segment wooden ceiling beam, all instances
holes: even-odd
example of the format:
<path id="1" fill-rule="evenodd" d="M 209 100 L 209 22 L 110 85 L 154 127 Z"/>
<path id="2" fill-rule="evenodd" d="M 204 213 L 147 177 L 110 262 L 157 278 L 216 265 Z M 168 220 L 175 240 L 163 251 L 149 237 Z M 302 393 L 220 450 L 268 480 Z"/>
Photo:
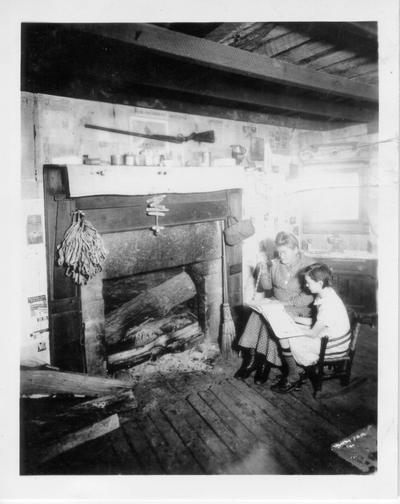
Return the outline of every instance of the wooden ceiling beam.
<path id="1" fill-rule="evenodd" d="M 378 91 L 376 87 L 353 82 L 349 80 L 317 72 L 290 64 L 279 62 L 270 58 L 220 44 L 207 40 L 173 32 L 169 30 L 152 25 L 135 23 L 129 24 L 86 24 L 64 25 L 62 26 L 103 37 L 116 40 L 166 56 L 231 73 L 276 83 L 326 94 L 347 97 L 354 99 L 374 102 L 378 102 Z"/>
<path id="2" fill-rule="evenodd" d="M 299 46 L 292 48 L 284 54 L 284 59 L 292 63 L 297 64 L 305 64 L 305 61 L 311 61 L 332 50 L 334 47 L 333 45 L 318 41 L 310 41 Z"/>
<path id="3" fill-rule="evenodd" d="M 377 39 L 377 35 L 373 33 L 374 27 L 376 30 L 376 23 L 328 22 L 311 22 L 307 23 L 301 22 L 286 22 L 282 24 L 294 31 L 298 31 L 305 34 L 309 34 L 314 39 L 333 44 L 337 50 L 345 50 L 352 47 L 358 54 L 367 56 L 373 59 L 377 59 L 378 44 Z"/>
<path id="4" fill-rule="evenodd" d="M 357 81 L 359 80 L 366 83 L 378 86 L 379 80 L 378 72 L 371 72 L 367 74 L 363 74 L 362 76 L 357 76 Z"/>
<path id="5" fill-rule="evenodd" d="M 287 52 L 296 47 L 309 41 L 310 41 L 310 37 L 299 34 L 297 33 L 291 32 L 287 34 L 277 38 L 272 39 L 266 42 L 255 51 L 260 54 L 263 54 L 269 57 L 275 57 L 282 54 Z"/>
<path id="6" fill-rule="evenodd" d="M 367 58 L 360 56 L 354 56 L 330 65 L 323 68 L 325 72 L 337 74 L 342 75 L 347 77 L 347 71 L 358 67 L 358 66 L 367 62 Z M 374 63 L 376 69 L 377 63 Z"/>
<path id="7" fill-rule="evenodd" d="M 315 70 L 323 70 L 328 69 L 332 66 L 357 57 L 357 53 L 350 51 L 336 51 L 331 53 L 330 53 L 320 57 L 316 58 L 308 63 L 309 67 Z"/>
<path id="8" fill-rule="evenodd" d="M 266 41 L 272 40 L 283 36 L 288 34 L 292 32 L 293 31 L 289 28 L 283 25 L 279 24 L 274 24 L 273 28 L 267 35 L 264 39 Z"/>
<path id="9" fill-rule="evenodd" d="M 109 89 L 106 82 L 103 86 L 103 82 L 96 81 L 86 86 L 83 82 L 79 82 L 79 87 L 65 88 L 62 95 L 73 99 L 93 100 L 108 103 L 112 103 L 143 108 L 203 116 L 264 125 L 266 124 L 303 130 L 324 131 L 349 126 L 354 123 L 342 121 L 332 121 L 313 119 L 306 119 L 297 115 L 288 116 L 266 112 L 254 111 L 238 107 L 229 108 L 225 106 L 187 100 L 183 97 L 176 98 L 166 97 L 159 95 L 155 96 L 151 90 L 145 90 L 131 89 L 129 93 Z M 59 90 L 47 89 L 46 94 L 59 96 Z M 43 88 L 36 90 L 43 93 Z"/>
<path id="10" fill-rule="evenodd" d="M 233 46 L 244 50 L 250 51 L 254 51 L 262 42 L 266 38 L 267 38 L 270 32 L 274 27 L 274 23 L 260 23 L 261 26 L 254 28 L 252 32 L 248 34 L 243 37 L 239 33 L 237 39 Z"/>
<path id="11" fill-rule="evenodd" d="M 240 33 L 244 34 L 251 31 L 256 23 L 247 23 L 240 22 L 236 23 L 222 23 L 215 29 L 203 38 L 216 42 L 229 45 L 234 41 L 236 35 L 239 35 Z"/>
<path id="12" fill-rule="evenodd" d="M 256 86 L 250 86 L 231 78 L 215 75 L 212 80 L 206 73 L 194 76 L 182 68 L 178 79 L 173 69 L 169 74 L 167 69 L 157 63 L 158 71 L 156 75 L 142 66 L 140 72 L 136 68 L 124 73 L 124 79 L 127 87 L 132 83 L 157 89 L 161 89 L 209 99 L 222 103 L 227 103 L 231 106 L 237 106 L 242 108 L 246 106 L 255 109 L 272 111 L 276 113 L 294 114 L 309 118 L 314 117 L 320 119 L 366 123 L 376 118 L 377 110 L 343 103 L 336 103 L 319 100 L 308 97 L 294 96 L 269 91 L 267 85 L 261 82 Z M 162 77 L 157 76 L 160 72 Z"/>
<path id="13" fill-rule="evenodd" d="M 357 77 L 370 74 L 371 72 L 375 72 L 378 73 L 378 67 L 376 63 L 375 63 L 366 62 L 361 64 L 357 67 L 351 69 L 345 74 L 347 78 L 351 79 L 353 78 L 357 78 Z"/>

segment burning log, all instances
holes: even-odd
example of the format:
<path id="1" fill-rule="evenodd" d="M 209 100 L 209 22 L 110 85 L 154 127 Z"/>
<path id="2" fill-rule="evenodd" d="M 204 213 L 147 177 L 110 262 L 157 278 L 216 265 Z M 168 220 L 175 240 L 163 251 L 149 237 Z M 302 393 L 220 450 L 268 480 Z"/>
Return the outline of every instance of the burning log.
<path id="1" fill-rule="evenodd" d="M 152 318 L 154 319 L 163 317 L 169 313 L 173 307 L 190 299 L 196 295 L 196 289 L 194 284 L 190 277 L 187 273 L 183 272 L 159 285 L 144 292 L 112 311 L 106 316 L 105 325 L 105 338 L 107 345 L 112 345 L 122 340 L 129 328 L 142 324 L 147 319 Z"/>
<path id="2" fill-rule="evenodd" d="M 159 353 L 164 353 L 169 351 L 173 351 L 189 342 L 194 340 L 203 335 L 201 328 L 197 322 L 191 324 L 167 334 L 163 334 L 159 336 L 153 341 L 148 344 L 141 347 L 137 347 L 111 354 L 108 357 L 108 365 L 113 368 L 120 367 L 126 367 L 138 364 Z"/>

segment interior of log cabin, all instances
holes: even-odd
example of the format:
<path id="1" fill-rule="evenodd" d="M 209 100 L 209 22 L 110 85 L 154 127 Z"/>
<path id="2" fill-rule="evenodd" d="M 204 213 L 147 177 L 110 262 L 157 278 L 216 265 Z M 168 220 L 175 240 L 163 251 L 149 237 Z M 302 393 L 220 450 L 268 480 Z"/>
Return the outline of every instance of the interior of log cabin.
<path id="1" fill-rule="evenodd" d="M 368 475 L 377 471 L 377 393 L 378 323 L 377 292 L 378 212 L 378 40 L 376 22 L 266 22 L 21 24 L 22 200 L 25 224 L 20 389 L 20 474 L 28 475 Z M 314 283 L 337 294 L 335 298 L 348 316 L 346 347 L 339 358 L 332 358 L 321 337 L 300 336 L 318 344 L 313 362 L 305 364 L 290 351 L 295 337 L 282 338 L 264 307 L 293 305 L 291 297 L 281 298 L 289 279 L 310 304 L 318 324 L 320 291 L 310 289 Z M 269 351 L 258 344 L 262 332 L 277 352 L 279 363 L 269 361 Z M 259 321 L 254 345 L 241 337 L 249 334 L 251 316 Z M 294 311 L 275 312 L 279 324 L 293 324 Z M 313 263 L 323 264 L 326 281 L 314 276 Z M 294 364 L 299 373 L 296 381 L 288 380 Z M 285 262 L 284 248 L 294 255 L 294 262 Z M 285 281 L 276 277 L 277 268 L 289 274 Z"/>

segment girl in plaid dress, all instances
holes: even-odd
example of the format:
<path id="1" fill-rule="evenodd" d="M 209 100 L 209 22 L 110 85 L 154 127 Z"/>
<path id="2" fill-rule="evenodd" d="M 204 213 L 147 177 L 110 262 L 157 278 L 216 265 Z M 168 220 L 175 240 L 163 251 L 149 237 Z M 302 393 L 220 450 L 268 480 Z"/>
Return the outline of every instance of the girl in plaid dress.
<path id="1" fill-rule="evenodd" d="M 276 235 L 275 245 L 279 257 L 271 261 L 270 267 L 259 265 L 259 284 L 265 290 L 273 290 L 273 297 L 284 304 L 287 312 L 293 317 L 310 315 L 310 306 L 313 301 L 313 296 L 304 292 L 302 285 L 302 270 L 311 263 L 300 252 L 297 238 L 291 233 L 281 232 Z M 243 353 L 243 364 L 235 374 L 235 378 L 246 379 L 255 371 L 254 383 L 264 383 L 267 379 L 271 365 L 282 366 L 281 352 L 276 339 L 272 332 L 267 326 L 263 318 L 254 310 L 251 314 L 245 329 L 238 343 Z"/>

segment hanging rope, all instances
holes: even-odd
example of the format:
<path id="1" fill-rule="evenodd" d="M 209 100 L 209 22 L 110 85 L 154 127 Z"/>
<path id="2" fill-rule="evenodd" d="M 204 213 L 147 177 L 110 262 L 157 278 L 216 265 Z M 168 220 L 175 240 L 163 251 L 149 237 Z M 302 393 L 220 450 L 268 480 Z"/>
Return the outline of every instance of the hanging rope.
<path id="1" fill-rule="evenodd" d="M 57 246 L 58 256 L 58 265 L 66 267 L 65 275 L 72 278 L 75 283 L 80 285 L 84 284 L 97 273 L 102 270 L 102 266 L 107 254 L 101 236 L 90 222 L 86 220 L 82 211 L 76 210 L 73 214 L 72 223 L 65 233 L 63 241 Z"/>

